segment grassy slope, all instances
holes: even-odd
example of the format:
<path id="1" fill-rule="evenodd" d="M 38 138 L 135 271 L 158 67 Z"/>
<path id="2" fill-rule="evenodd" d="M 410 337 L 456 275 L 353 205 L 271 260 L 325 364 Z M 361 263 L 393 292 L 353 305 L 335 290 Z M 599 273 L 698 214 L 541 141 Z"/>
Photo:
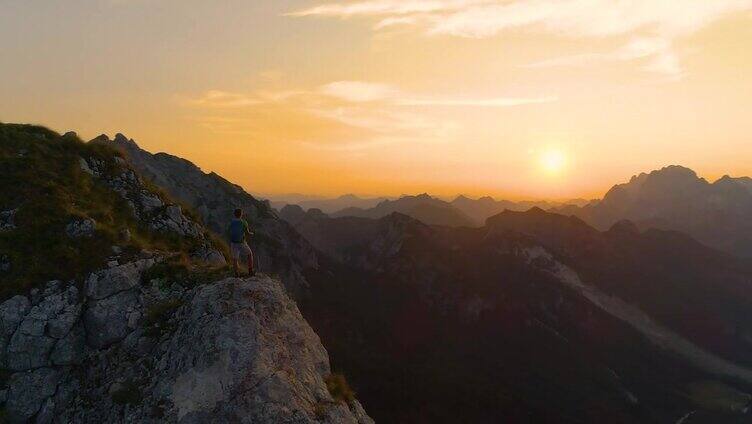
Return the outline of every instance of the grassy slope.
<path id="1" fill-rule="evenodd" d="M 0 256 L 7 255 L 11 262 L 11 270 L 0 274 L 0 300 L 52 279 L 79 279 L 88 273 L 104 266 L 108 257 L 112 255 L 112 245 L 124 247 L 124 255 L 134 254 L 142 249 L 184 251 L 189 247 L 189 241 L 150 232 L 133 217 L 124 200 L 103 183 L 81 170 L 80 159 L 93 157 L 105 161 L 110 168 L 105 172 L 118 173 L 118 166 L 113 158 L 121 154 L 106 146 L 84 143 L 75 136 L 62 136 L 43 127 L 0 123 L 0 211 L 19 208 L 15 218 L 16 230 L 0 232 Z M 92 238 L 71 239 L 65 232 L 66 225 L 75 217 L 91 217 L 97 222 L 96 232 Z M 120 239 L 120 233 L 127 228 L 133 236 L 128 243 Z"/>

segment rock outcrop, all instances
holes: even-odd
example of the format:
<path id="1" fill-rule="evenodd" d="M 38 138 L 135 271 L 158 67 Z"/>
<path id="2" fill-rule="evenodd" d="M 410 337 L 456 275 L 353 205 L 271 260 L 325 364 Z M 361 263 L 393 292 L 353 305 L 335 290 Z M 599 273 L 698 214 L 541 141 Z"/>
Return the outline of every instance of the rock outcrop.
<path id="1" fill-rule="evenodd" d="M 83 171 L 103 181 L 110 188 L 126 201 L 128 206 L 135 217 L 146 224 L 148 228 L 156 232 L 167 233 L 195 240 L 195 244 L 190 256 L 214 265 L 225 265 L 226 261 L 222 254 L 214 247 L 209 236 L 200 225 L 188 217 L 181 206 L 161 197 L 159 193 L 145 184 L 137 173 L 126 161 L 116 156 L 113 164 L 93 157 L 80 159 L 80 166 Z M 78 219 L 68 224 L 66 231 L 72 237 L 85 237 L 94 231 L 96 223 L 91 219 Z M 94 141 L 106 139 L 106 136 L 100 136 Z"/>
<path id="2" fill-rule="evenodd" d="M 258 200 L 243 190 L 240 186 L 233 184 L 214 173 L 205 173 L 195 165 L 187 160 L 164 153 L 153 154 L 141 149 L 133 140 L 119 134 L 111 141 L 105 136 L 97 137 L 93 142 L 115 147 L 123 152 L 129 164 L 143 177 L 164 190 L 173 198 L 189 206 L 199 214 L 205 227 L 223 237 L 226 233 L 226 228 L 235 208 L 242 208 L 256 235 L 252 242 L 256 263 L 261 271 L 278 274 L 290 293 L 296 295 L 304 291 L 308 284 L 303 275 L 305 269 L 314 269 L 318 267 L 318 261 L 315 249 L 285 221 L 277 217 L 268 202 Z"/>
<path id="3" fill-rule="evenodd" d="M 327 352 L 278 281 L 265 277 L 246 279 L 228 279 L 190 289 L 179 286 L 161 287 L 158 281 L 142 284 L 142 274 L 156 259 L 145 259 L 90 274 L 81 292 L 75 285 L 53 280 L 42 290 L 29 296 L 15 296 L 0 304 L 0 359 L 8 378 L 3 382 L 4 406 L 8 420 L 12 422 L 64 423 L 71 422 L 139 422 L 368 423 L 372 422 L 357 401 L 346 402 L 335 400 L 326 388 L 325 379 L 330 373 Z"/>
<path id="4" fill-rule="evenodd" d="M 77 219 L 70 222 L 66 227 L 66 232 L 69 237 L 75 238 L 88 237 L 92 236 L 96 228 L 96 223 L 93 219 L 88 218 L 84 219 Z"/>
<path id="5" fill-rule="evenodd" d="M 7 231 L 15 229 L 15 216 L 17 212 L 17 208 L 5 211 L 0 211 L 0 231 Z"/>

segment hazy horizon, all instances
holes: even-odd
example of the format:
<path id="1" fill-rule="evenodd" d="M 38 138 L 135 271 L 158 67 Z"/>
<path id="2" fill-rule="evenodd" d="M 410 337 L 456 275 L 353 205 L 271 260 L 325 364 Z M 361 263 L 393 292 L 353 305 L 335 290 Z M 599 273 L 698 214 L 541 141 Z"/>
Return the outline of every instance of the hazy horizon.
<path id="1" fill-rule="evenodd" d="M 0 121 L 38 123 L 62 132 L 73 130 L 86 139 L 121 132 L 149 151 L 164 151 L 190 160 L 206 171 L 213 171 L 255 193 L 317 193 L 331 198 L 346 192 L 380 197 L 425 192 L 446 198 L 461 192 L 472 197 L 491 196 L 498 199 L 542 199 L 599 198 L 614 184 L 673 163 L 688 167 L 710 181 L 725 175 L 752 175 L 751 122 L 744 112 L 752 107 L 752 60 L 744 40 L 752 39 L 752 0 L 685 1 L 680 4 L 637 0 L 614 4 L 608 1 L 456 0 L 389 0 L 248 2 L 233 0 L 224 3 L 168 0 L 71 0 L 63 4 L 10 0 L 0 18 L 0 47 L 10 60 L 0 70 Z"/>

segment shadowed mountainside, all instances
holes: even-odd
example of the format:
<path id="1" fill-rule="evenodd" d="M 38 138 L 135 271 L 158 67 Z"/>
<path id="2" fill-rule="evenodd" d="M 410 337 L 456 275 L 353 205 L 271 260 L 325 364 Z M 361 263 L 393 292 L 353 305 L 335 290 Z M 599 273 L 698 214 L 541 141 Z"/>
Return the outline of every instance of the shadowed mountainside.
<path id="1" fill-rule="evenodd" d="M 743 423 L 752 388 L 752 340 L 745 312 L 752 306 L 748 295 L 752 269 L 748 264 L 703 246 L 681 234 L 654 230 L 643 232 L 625 222 L 601 233 L 579 220 L 534 209 L 527 212 L 504 212 L 479 229 L 432 227 L 398 213 L 375 221 L 362 218 L 330 218 L 317 213 L 299 220 L 295 227 L 322 252 L 322 268 L 333 271 L 336 280 L 311 272 L 311 294 L 300 306 L 326 345 L 337 367 L 348 373 L 375 419 L 389 422 L 498 422 L 588 422 L 647 423 L 674 422 L 695 410 L 688 422 Z"/>

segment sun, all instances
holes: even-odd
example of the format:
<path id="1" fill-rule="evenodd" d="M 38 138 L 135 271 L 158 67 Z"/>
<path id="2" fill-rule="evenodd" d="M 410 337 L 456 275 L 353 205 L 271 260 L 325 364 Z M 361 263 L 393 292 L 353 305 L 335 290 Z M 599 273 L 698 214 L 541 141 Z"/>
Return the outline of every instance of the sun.
<path id="1" fill-rule="evenodd" d="M 550 175 L 556 175 L 561 173 L 567 165 L 567 157 L 563 151 L 556 149 L 549 149 L 542 152 L 539 159 L 540 165 L 544 172 Z"/>

